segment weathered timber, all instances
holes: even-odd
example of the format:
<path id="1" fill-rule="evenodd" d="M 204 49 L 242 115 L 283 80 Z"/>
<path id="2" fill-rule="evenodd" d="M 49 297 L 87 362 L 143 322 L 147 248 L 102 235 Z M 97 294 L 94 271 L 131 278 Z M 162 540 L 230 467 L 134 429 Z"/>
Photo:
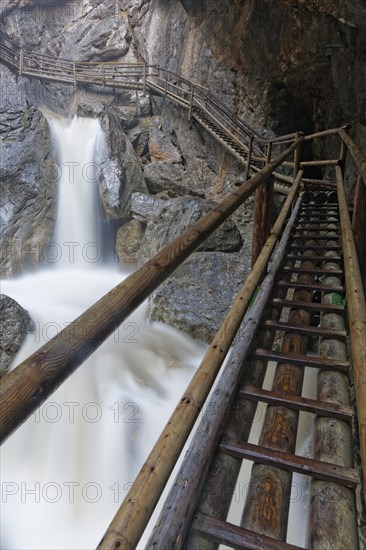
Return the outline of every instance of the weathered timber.
<path id="1" fill-rule="evenodd" d="M 202 408 L 218 372 L 225 358 L 250 302 L 252 295 L 262 280 L 268 261 L 283 228 L 294 199 L 297 193 L 302 172 L 297 178 L 283 206 L 270 235 L 256 263 L 237 296 L 233 305 L 210 346 L 198 369 L 141 470 L 101 542 L 99 548 L 113 548 L 115 543 L 122 540 L 126 548 L 134 548 L 141 536 L 145 526 L 155 507 L 198 415 Z"/>
<path id="2" fill-rule="evenodd" d="M 241 526 L 281 541 L 286 541 L 287 525 L 291 491 L 292 473 L 275 467 L 273 463 L 269 466 L 264 466 L 262 461 L 253 464 L 247 497 L 241 520 Z M 307 334 L 301 334 L 294 329 L 284 333 L 281 350 L 277 357 L 278 363 L 273 381 L 272 390 L 278 392 L 287 392 L 293 395 L 301 395 L 304 371 L 292 357 L 296 354 L 297 358 L 307 352 L 308 338 Z M 259 445 L 268 449 L 268 452 L 279 451 L 294 454 L 296 443 L 299 410 L 273 404 L 267 407 Z M 288 324 L 292 325 L 309 326 L 311 321 L 311 314 L 307 309 L 291 308 L 288 315 Z M 311 260 L 302 260 L 301 267 L 309 270 L 309 273 L 300 273 L 296 282 L 310 284 L 314 282 L 312 271 L 315 266 Z M 306 303 L 312 301 L 313 292 L 304 288 L 299 288 L 294 291 L 293 299 Z M 308 248 L 304 255 L 313 254 L 311 236 L 307 242 Z M 254 356 L 259 357 L 258 349 Z"/>
<path id="3" fill-rule="evenodd" d="M 285 230 L 270 265 L 269 272 L 262 284 L 254 303 L 244 319 L 242 326 L 235 340 L 230 358 L 224 369 L 211 399 L 217 404 L 214 415 L 205 415 L 199 424 L 173 486 L 164 505 L 157 524 L 152 533 L 147 544 L 147 548 L 169 548 L 173 546 L 178 550 L 184 543 L 206 474 L 210 464 L 221 432 L 221 428 L 231 404 L 239 383 L 239 378 L 244 363 L 249 354 L 251 345 L 259 327 L 259 320 L 265 308 L 272 289 L 275 276 L 281 263 L 292 225 L 295 220 L 300 203 L 299 199 L 288 222 Z"/>
<path id="4" fill-rule="evenodd" d="M 352 226 L 358 258 L 361 275 L 365 291 L 366 291 L 366 188 L 363 184 L 360 174 L 357 179 L 355 194 L 353 215 L 352 218 Z"/>
<path id="5" fill-rule="evenodd" d="M 337 185 L 342 236 L 344 264 L 347 298 L 350 334 L 351 338 L 352 364 L 355 382 L 358 427 L 359 431 L 362 462 L 363 480 L 364 493 L 366 494 L 366 381 L 366 307 L 361 276 L 357 260 L 357 254 L 352 231 L 344 189 L 342 171 L 336 166 Z"/>
<path id="6" fill-rule="evenodd" d="M 276 362 L 288 361 L 298 366 L 305 366 L 323 369 L 333 369 L 347 374 L 349 369 L 349 361 L 342 361 L 335 358 L 316 357 L 290 352 L 285 353 L 265 350 L 261 349 L 257 349 L 253 352 L 255 357 L 264 359 L 265 358 L 269 361 L 278 361 Z M 315 307 L 321 304 L 311 304 Z"/>
<path id="7" fill-rule="evenodd" d="M 275 392 L 266 390 L 247 385 L 239 389 L 239 395 L 245 399 L 267 403 L 281 405 L 298 410 L 329 417 L 336 418 L 349 422 L 352 420 L 353 411 L 351 407 L 338 404 L 328 403 L 321 402 L 317 400 L 289 394 L 286 392 Z"/>
<path id="8" fill-rule="evenodd" d="M 299 333 L 306 334 L 313 336 L 318 336 L 329 337 L 337 339 L 345 340 L 348 333 L 344 330 L 337 331 L 337 330 L 326 329 L 322 329 L 318 327 L 307 326 L 291 325 L 287 322 L 277 322 L 270 320 L 265 320 L 264 325 L 268 328 L 274 330 L 285 331 L 289 331 L 291 330 Z M 309 285 L 306 286 L 309 288 Z"/>
<path id="9" fill-rule="evenodd" d="M 197 535 L 201 535 L 213 543 L 216 549 L 219 543 L 225 543 L 234 548 L 252 550 L 302 550 L 300 547 L 277 541 L 269 537 L 263 536 L 208 515 L 201 513 L 197 513 L 194 518 L 192 524 L 192 529 Z M 196 547 L 196 550 L 201 550 L 201 547 Z"/>
<path id="10" fill-rule="evenodd" d="M 316 549 L 347 548 L 358 548 L 357 524 L 354 493 L 342 485 L 340 479 L 334 479 L 332 484 L 317 479 L 312 481 L 308 530 L 309 547 Z M 316 419 L 315 428 L 315 458 L 325 462 L 336 462 L 339 466 L 348 468 L 352 466 L 352 442 L 351 429 L 348 423 L 336 418 L 327 418 L 323 416 Z M 349 406 L 349 389 L 347 377 L 338 372 L 323 370 L 318 375 L 317 399 L 325 404 L 329 403 L 344 406 Z M 321 336 L 319 348 L 320 356 L 343 361 L 347 359 L 347 352 L 346 343 L 334 338 L 330 335 Z M 320 322 L 321 329 L 335 328 L 339 330 L 344 330 L 344 320 L 342 314 L 332 313 L 323 313 Z M 323 265 L 333 273 L 324 279 L 324 285 L 340 283 L 336 273 L 339 266 L 330 253 L 329 260 Z M 322 303 L 333 303 L 333 293 L 323 292 Z"/>
<path id="11" fill-rule="evenodd" d="M 341 129 L 339 132 L 339 134 L 346 145 L 354 160 L 357 166 L 360 175 L 362 179 L 365 187 L 366 185 L 366 158 L 365 156 L 350 137 L 345 130 Z"/>
<path id="12" fill-rule="evenodd" d="M 307 458 L 283 451 L 275 450 L 266 446 L 254 445 L 249 443 L 226 440 L 219 444 L 220 450 L 224 452 L 243 459 L 251 460 L 258 464 L 261 464 L 291 472 L 295 472 L 314 477 L 314 478 L 337 483 L 347 487 L 356 488 L 358 481 L 358 475 L 355 469 L 344 467 L 334 463 Z M 268 474 L 268 468 L 265 468 L 267 478 Z M 268 498 L 268 492 L 265 497 Z M 274 510 L 271 509 L 273 515 Z M 280 486 L 284 489 L 283 485 Z"/>
<path id="13" fill-rule="evenodd" d="M 253 222 L 252 260 L 252 266 L 253 266 L 261 251 L 270 233 L 272 205 L 273 201 L 273 186 L 274 180 L 272 176 L 255 191 L 255 202 Z"/>
<path id="14" fill-rule="evenodd" d="M 145 264 L 92 306 L 72 323 L 6 376 L 2 381 L 0 391 L 2 410 L 0 421 L 0 436 L 2 441 L 27 418 L 120 324 L 160 284 L 218 227 L 220 226 L 281 163 L 298 146 L 296 142 L 253 177 L 237 189 L 169 244 Z"/>

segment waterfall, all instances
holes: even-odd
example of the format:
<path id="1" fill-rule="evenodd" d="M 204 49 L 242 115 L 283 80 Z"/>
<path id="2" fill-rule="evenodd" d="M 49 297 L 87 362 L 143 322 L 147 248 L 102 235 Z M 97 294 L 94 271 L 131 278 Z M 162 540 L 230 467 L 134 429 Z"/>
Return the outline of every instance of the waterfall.
<path id="1" fill-rule="evenodd" d="M 54 240 L 59 251 L 59 263 L 65 267 L 83 266 L 87 262 L 92 266 L 102 259 L 102 232 L 98 204 L 97 175 L 97 167 L 94 161 L 94 152 L 101 130 L 99 119 L 79 118 L 75 116 L 72 120 L 49 117 L 49 123 L 58 158 L 56 163 L 59 181 L 58 212 Z"/>
<path id="2" fill-rule="evenodd" d="M 144 318 L 145 308 L 143 304 L 4 444 L 1 451 L 1 549 L 6 550 L 72 550 L 94 548 L 101 538 L 192 375 L 204 350 L 204 346 L 161 324 L 148 324 Z M 14 364 L 19 363 L 66 326 L 83 311 L 124 278 L 125 274 L 116 266 L 107 266 L 95 260 L 102 241 L 98 210 L 94 155 L 101 131 L 98 120 L 76 118 L 69 120 L 49 116 L 49 123 L 54 140 L 59 171 L 59 206 L 55 233 L 53 241 L 62 255 L 52 267 L 40 266 L 39 270 L 16 279 L 2 282 L 2 292 L 12 297 L 28 310 L 35 322 L 35 331 L 29 335 Z"/>

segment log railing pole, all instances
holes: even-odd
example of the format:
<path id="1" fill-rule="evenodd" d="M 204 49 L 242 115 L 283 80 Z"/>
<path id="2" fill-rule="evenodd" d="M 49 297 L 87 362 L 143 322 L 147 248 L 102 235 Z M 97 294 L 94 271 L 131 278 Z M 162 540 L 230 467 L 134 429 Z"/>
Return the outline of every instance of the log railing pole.
<path id="1" fill-rule="evenodd" d="M 143 66 L 143 92 L 145 95 L 146 91 L 146 82 L 147 70 L 146 63 L 144 63 Z"/>
<path id="2" fill-rule="evenodd" d="M 188 113 L 188 121 L 190 121 L 192 117 L 192 111 L 194 96 L 194 87 L 192 84 L 190 94 L 189 110 Z"/>
<path id="3" fill-rule="evenodd" d="M 355 381 L 356 402 L 363 476 L 363 486 L 366 495 L 366 344 L 366 307 L 361 276 L 357 260 L 357 254 L 351 226 L 345 194 L 341 167 L 337 166 L 336 169 L 338 195 L 344 264 L 349 322 L 351 339 L 352 363 Z"/>
<path id="4" fill-rule="evenodd" d="M 359 263 L 359 265 L 365 291 L 366 291 L 366 215 L 365 217 L 366 209 L 366 187 L 360 175 L 358 175 L 356 185 L 352 222 L 352 226 Z"/>
<path id="5" fill-rule="evenodd" d="M 253 148 L 253 136 L 251 136 L 249 140 L 249 144 L 247 161 L 246 168 L 245 176 L 245 180 L 248 180 L 249 176 L 251 162 L 252 158 Z"/>
<path id="6" fill-rule="evenodd" d="M 145 264 L 87 310 L 77 319 L 2 379 L 0 390 L 0 401 L 2 409 L 0 419 L 0 441 L 2 441 L 36 410 L 79 365 L 99 347 L 102 343 L 146 298 L 156 288 L 218 227 L 256 190 L 293 151 L 299 142 L 295 142 L 267 166 L 227 197 L 208 213 L 182 233 Z"/>
<path id="7" fill-rule="evenodd" d="M 256 190 L 255 197 L 255 201 L 253 221 L 252 256 L 252 266 L 253 266 L 260 252 L 270 233 L 273 196 L 274 179 L 272 176 Z M 272 143 L 268 142 L 266 150 L 266 164 L 270 164 L 272 149 Z"/>
<path id="8" fill-rule="evenodd" d="M 295 149 L 294 156 L 294 170 L 293 175 L 294 179 L 296 178 L 297 174 L 300 169 L 301 159 L 301 148 L 299 145 L 299 147 Z M 295 140 L 298 140 L 301 135 L 303 135 L 299 132 L 296 132 L 295 136 Z"/>
<path id="9" fill-rule="evenodd" d="M 207 352 L 188 387 L 150 454 L 111 524 L 99 548 L 108 548 L 112 543 L 115 531 L 123 532 L 125 548 L 135 548 L 166 484 L 189 434 L 206 399 L 218 372 L 225 358 L 250 302 L 250 298 L 260 283 L 271 255 L 285 224 L 289 212 L 297 193 L 301 175 L 299 175 L 286 200 L 270 235 L 256 263 L 238 294 L 229 312 L 212 342 Z"/>
<path id="10" fill-rule="evenodd" d="M 74 85 L 76 86 L 77 83 L 76 78 L 76 66 L 74 61 L 73 63 L 73 75 Z M 103 68 L 104 70 L 104 67 Z"/>
<path id="11" fill-rule="evenodd" d="M 360 150 L 344 129 L 339 130 L 339 134 L 347 147 L 353 158 L 357 166 L 360 175 L 362 179 L 365 187 L 366 185 L 366 157 Z"/>
<path id="12" fill-rule="evenodd" d="M 22 48 L 20 49 L 19 66 L 19 75 L 22 75 L 24 63 L 24 52 Z"/>

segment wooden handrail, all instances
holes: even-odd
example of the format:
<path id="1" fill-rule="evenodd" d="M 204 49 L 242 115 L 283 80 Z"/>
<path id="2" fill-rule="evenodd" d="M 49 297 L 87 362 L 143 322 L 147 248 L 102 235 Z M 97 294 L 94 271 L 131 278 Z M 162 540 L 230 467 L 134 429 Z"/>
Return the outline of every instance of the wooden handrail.
<path id="1" fill-rule="evenodd" d="M 365 186 L 366 186 L 366 158 L 364 154 L 360 150 L 344 129 L 339 130 L 339 134 L 345 144 L 350 152 L 357 166 L 360 175 L 362 179 Z"/>
<path id="2" fill-rule="evenodd" d="M 302 138 L 291 145 L 280 155 L 244 184 L 229 195 L 207 214 L 183 232 L 145 264 L 92 306 L 72 323 L 7 375 L 2 382 L 0 392 L 0 401 L 2 408 L 0 423 L 0 442 L 7 437 L 47 399 L 57 388 L 129 315 L 216 229 L 252 194 L 301 143 Z"/>
<path id="3" fill-rule="evenodd" d="M 350 334 L 351 336 L 352 364 L 354 374 L 358 424 L 363 476 L 363 488 L 366 495 L 366 305 L 361 276 L 357 259 L 357 253 L 352 230 L 344 188 L 342 169 L 337 165 L 336 169 L 338 198 L 339 202 L 340 220 L 346 287 Z"/>

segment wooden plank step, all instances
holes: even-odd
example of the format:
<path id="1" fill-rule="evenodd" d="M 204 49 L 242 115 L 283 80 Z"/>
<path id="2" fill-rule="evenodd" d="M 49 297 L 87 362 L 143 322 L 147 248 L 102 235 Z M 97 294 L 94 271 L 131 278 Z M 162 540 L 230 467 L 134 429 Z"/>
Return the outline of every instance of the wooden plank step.
<path id="1" fill-rule="evenodd" d="M 312 236 L 301 234 L 303 233 L 295 233 L 292 235 L 292 239 L 307 240 L 305 241 L 313 240 L 317 241 L 317 240 L 326 242 L 330 240 L 339 240 L 339 236 L 337 233 L 337 236 L 333 236 L 325 235 L 326 236 L 320 235 Z M 312 246 L 308 248 L 315 248 Z"/>
<path id="2" fill-rule="evenodd" d="M 251 550 L 303 550 L 300 547 L 285 543 L 266 536 L 237 526 L 233 524 L 206 514 L 199 512 L 193 518 L 191 526 L 192 531 L 198 534 L 207 540 L 219 544 L 225 544 L 237 549 L 239 548 Z"/>
<path id="3" fill-rule="evenodd" d="M 347 331 L 342 331 L 322 329 L 321 327 L 316 327 L 301 325 L 290 325 L 287 323 L 274 321 L 270 320 L 266 320 L 262 325 L 271 330 L 278 330 L 288 332 L 295 332 L 299 334 L 303 334 L 318 337 L 343 340 L 347 339 Z"/>
<path id="4" fill-rule="evenodd" d="M 319 268 L 312 268 L 314 269 L 299 267 L 295 267 L 283 266 L 282 270 L 289 273 L 304 273 L 318 275 L 332 275 L 343 276 L 343 270 L 326 270 Z"/>
<path id="5" fill-rule="evenodd" d="M 291 253 L 286 255 L 286 258 L 291 259 L 298 260 L 302 260 L 321 261 L 330 262 L 343 261 L 343 258 L 340 256 L 335 256 L 333 257 L 321 255 L 317 256 L 313 255 L 308 256 L 304 255 L 299 255 L 291 254 Z"/>
<path id="6" fill-rule="evenodd" d="M 315 250 L 339 250 L 341 249 L 341 245 L 327 245 L 329 244 L 321 245 L 306 245 L 290 244 L 288 248 L 292 248 L 302 250 L 310 250 L 308 249 Z M 310 240 L 309 236 L 308 238 L 307 236 L 307 240 Z M 321 240 L 326 240 L 328 239 L 324 238 Z"/>
<path id="7" fill-rule="evenodd" d="M 252 357 L 263 360 L 274 361 L 278 363 L 287 363 L 299 366 L 316 368 L 329 370 L 333 370 L 347 374 L 349 370 L 349 362 L 345 362 L 334 359 L 289 353 L 271 351 L 257 347 L 252 353 Z"/>
<path id="8" fill-rule="evenodd" d="M 282 281 L 276 282 L 276 286 L 283 288 L 304 289 L 329 293 L 329 292 L 340 293 L 344 293 L 346 289 L 342 286 L 334 286 L 324 285 L 317 283 L 306 283 L 308 284 L 302 283 Z"/>
<path id="9" fill-rule="evenodd" d="M 310 476 L 314 478 L 352 488 L 356 488 L 358 483 L 358 475 L 356 470 L 351 468 L 342 467 L 336 464 L 330 463 L 275 450 L 261 446 L 243 442 L 239 442 L 229 440 L 219 443 L 219 449 L 223 452 L 237 458 L 251 460 L 254 462 L 271 466 L 288 471 L 294 472 Z"/>
<path id="10" fill-rule="evenodd" d="M 273 298 L 271 302 L 273 305 L 278 306 L 289 308 L 303 309 L 305 310 L 321 312 L 330 312 L 342 314 L 345 309 L 343 305 L 335 304 L 329 304 L 309 302 L 298 302 L 276 298 Z"/>
<path id="11" fill-rule="evenodd" d="M 296 224 L 296 227 L 300 227 L 312 229 L 317 228 L 322 228 L 324 231 L 323 226 L 327 227 L 330 225 L 339 227 L 339 221 L 338 219 L 336 220 L 328 220 L 324 221 L 316 220 L 312 221 L 308 220 L 304 221 L 298 220 Z M 332 226 L 330 229 L 334 229 Z"/>
<path id="12" fill-rule="evenodd" d="M 238 396 L 251 401 L 258 401 L 274 405 L 283 406 L 290 409 L 303 411 L 322 416 L 340 419 L 347 422 L 352 422 L 353 411 L 351 407 L 333 403 L 325 402 L 290 394 L 283 392 L 274 392 L 248 385 L 239 389 Z"/>

